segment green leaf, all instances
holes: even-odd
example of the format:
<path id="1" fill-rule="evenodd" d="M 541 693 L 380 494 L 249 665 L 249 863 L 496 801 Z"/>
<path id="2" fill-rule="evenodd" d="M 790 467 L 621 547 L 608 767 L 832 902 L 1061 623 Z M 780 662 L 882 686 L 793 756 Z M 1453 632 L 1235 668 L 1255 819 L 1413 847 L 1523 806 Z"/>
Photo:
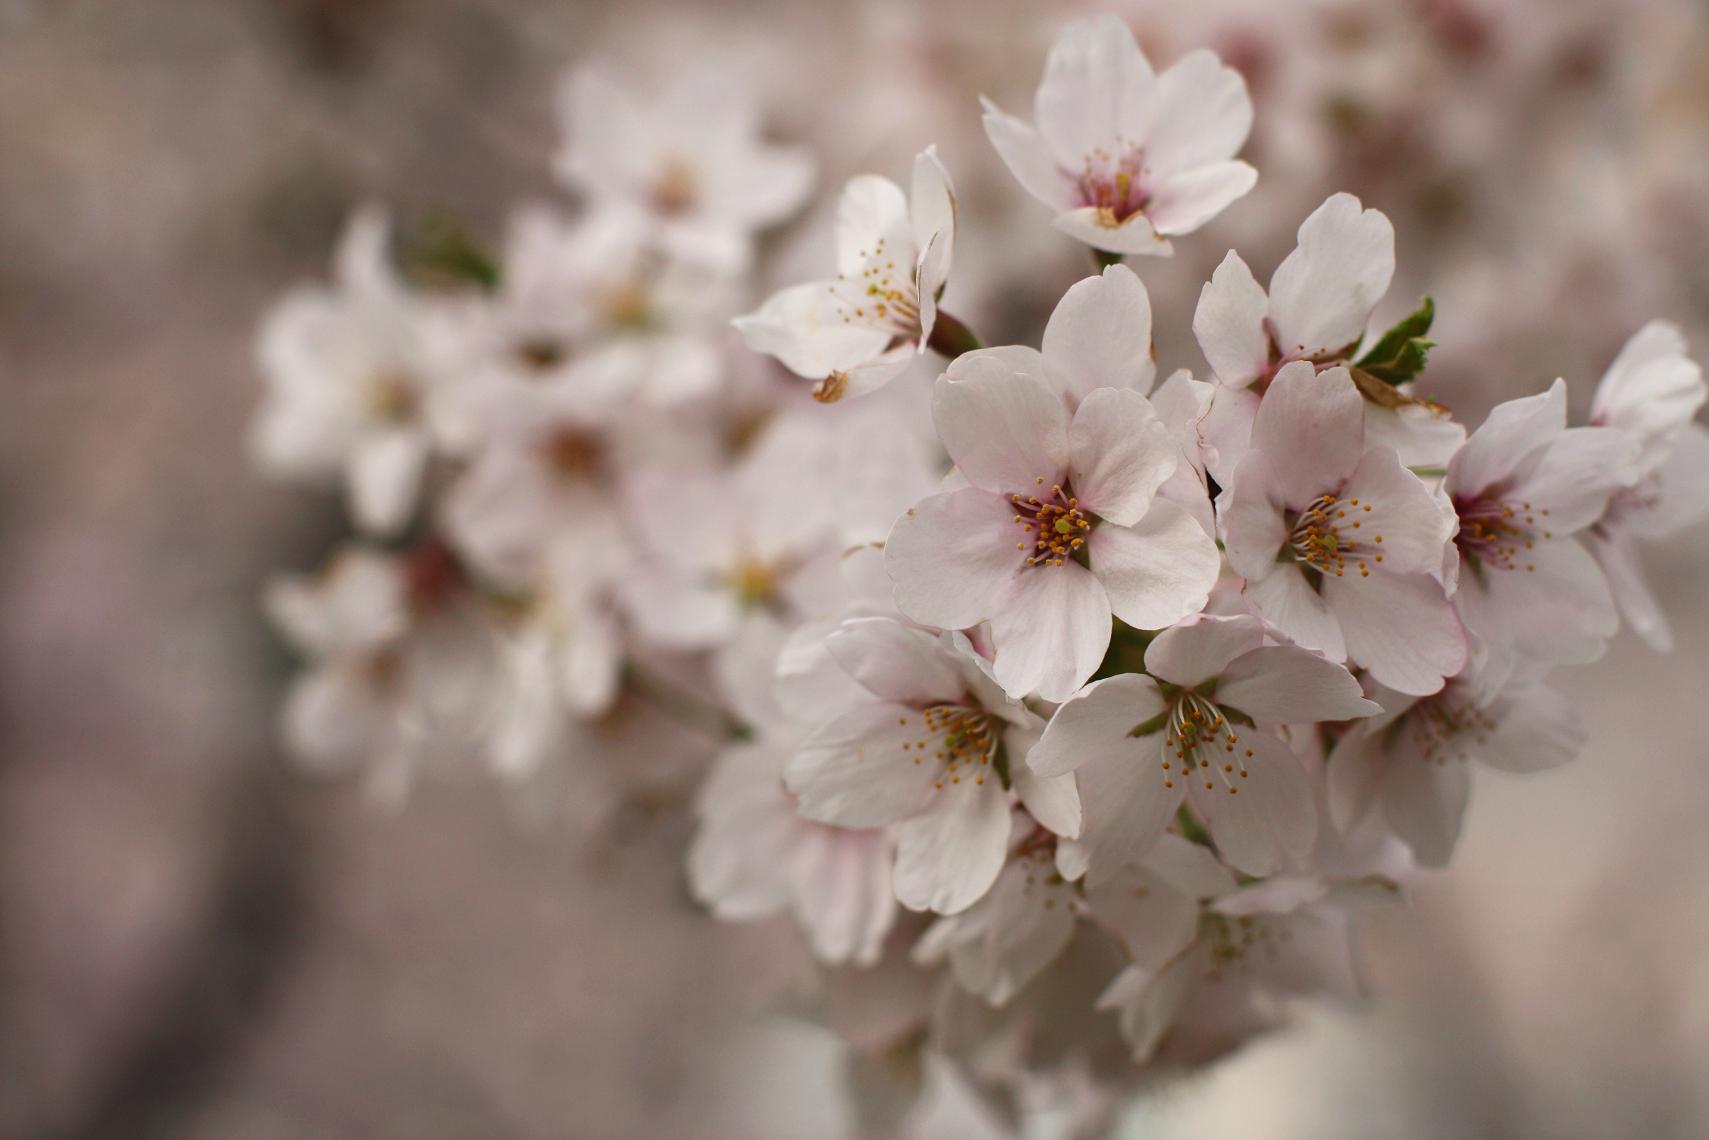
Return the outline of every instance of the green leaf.
<path id="1" fill-rule="evenodd" d="M 497 260 L 459 217 L 445 210 L 433 210 L 403 233 L 401 256 L 405 275 L 416 284 L 430 288 L 450 288 L 473 285 L 490 292 L 498 287 L 500 273 Z"/>
<path id="2" fill-rule="evenodd" d="M 1426 337 L 1434 318 L 1434 305 L 1431 296 L 1424 296 L 1418 309 L 1404 317 L 1385 333 L 1357 363 L 1358 367 L 1378 379 L 1391 384 L 1399 384 L 1414 378 L 1425 369 L 1428 351 L 1436 343 Z"/>

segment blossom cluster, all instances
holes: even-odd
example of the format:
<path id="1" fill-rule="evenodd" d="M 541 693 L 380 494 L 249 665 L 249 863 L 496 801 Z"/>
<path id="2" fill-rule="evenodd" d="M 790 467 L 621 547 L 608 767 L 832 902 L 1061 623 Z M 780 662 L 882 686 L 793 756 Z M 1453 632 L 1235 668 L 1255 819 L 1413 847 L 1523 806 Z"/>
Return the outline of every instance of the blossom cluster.
<path id="1" fill-rule="evenodd" d="M 1397 267 L 1390 219 L 1343 192 L 1312 209 L 1266 284 L 1232 251 L 1203 286 L 1191 326 L 1206 367 L 1159 370 L 1143 271 L 1254 188 L 1259 172 L 1240 158 L 1254 114 L 1241 74 L 1201 49 L 1156 72 L 1121 21 L 1071 24 L 1052 46 L 1029 118 L 983 104 L 988 142 L 1065 239 L 1085 244 L 1098 271 L 1063 291 L 1037 345 L 988 346 L 943 307 L 956 268 L 959 204 L 950 170 L 928 145 L 906 182 L 862 174 L 842 188 L 823 277 L 756 297 L 762 237 L 808 203 L 815 165 L 803 151 L 765 141 L 757 105 L 726 77 L 696 74 L 649 94 L 584 69 L 565 84 L 559 176 L 581 206 L 519 209 L 499 258 L 456 243 L 400 260 L 383 212 L 359 211 L 339 248 L 332 283 L 291 294 L 267 318 L 259 354 L 267 386 L 254 446 L 267 471 L 341 486 L 358 534 L 316 574 L 283 578 L 267 592 L 269 614 L 308 662 L 283 708 L 286 742 L 303 762 L 396 796 L 434 766 L 482 764 L 523 801 L 612 828 L 618 804 L 683 805 L 697 821 L 686 867 L 695 898 L 731 922 L 788 915 L 836 987 L 883 989 L 891 1014 L 842 1027 L 860 1057 L 948 1056 L 999 1106 L 1075 1081 L 1106 1106 L 1147 1072 L 1210 1060 L 1280 1022 L 1298 995 L 1359 993 L 1353 919 L 1456 848 L 1475 764 L 1523 773 L 1568 762 L 1586 733 L 1549 671 L 1595 660 L 1623 622 L 1660 650 L 1669 636 L 1636 552 L 1709 514 L 1709 436 L 1694 420 L 1708 390 L 1676 327 L 1658 320 L 1637 330 L 1595 387 L 1585 423 L 1571 423 L 1565 381 L 1497 406 L 1474 431 L 1420 393 L 1434 305 L 1373 328 Z M 888 1065 L 885 1087 L 905 1099 L 916 1067 Z"/>

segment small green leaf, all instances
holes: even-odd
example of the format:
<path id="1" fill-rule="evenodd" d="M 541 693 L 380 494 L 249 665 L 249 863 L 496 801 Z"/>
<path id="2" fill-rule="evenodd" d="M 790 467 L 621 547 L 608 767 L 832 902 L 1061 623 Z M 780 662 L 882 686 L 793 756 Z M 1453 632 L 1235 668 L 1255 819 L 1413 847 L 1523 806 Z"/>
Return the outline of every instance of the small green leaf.
<path id="1" fill-rule="evenodd" d="M 1433 298 L 1424 296 L 1418 309 L 1404 317 L 1385 333 L 1357 363 L 1358 367 L 1374 377 L 1390 384 L 1398 384 L 1413 379 L 1424 370 L 1429 349 L 1436 343 L 1426 337 L 1434 318 Z"/>

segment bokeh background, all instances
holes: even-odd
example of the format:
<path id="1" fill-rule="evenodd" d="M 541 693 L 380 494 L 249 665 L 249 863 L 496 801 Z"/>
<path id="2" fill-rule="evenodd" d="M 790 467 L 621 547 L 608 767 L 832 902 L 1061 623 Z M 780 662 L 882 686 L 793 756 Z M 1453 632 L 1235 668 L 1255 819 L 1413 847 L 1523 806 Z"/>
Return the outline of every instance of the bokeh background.
<path id="1" fill-rule="evenodd" d="M 806 964 L 780 926 L 722 927 L 700 913 L 682 888 L 683 819 L 635 809 L 593 837 L 533 823 L 481 781 L 430 781 L 394 813 L 293 771 L 274 744 L 274 710 L 291 665 L 256 604 L 269 573 L 314 564 L 344 527 L 336 496 L 267 484 L 250 470 L 244 437 L 259 394 L 251 343 L 258 316 L 290 284 L 320 275 L 348 208 L 374 197 L 409 213 L 448 208 L 491 236 L 517 200 L 562 197 L 550 178 L 556 77 L 568 63 L 600 57 L 643 76 L 716 52 L 749 64 L 779 135 L 812 145 L 826 168 L 820 207 L 777 239 L 776 274 L 819 264 L 825 207 L 843 176 L 866 168 L 896 174 L 923 144 L 938 142 L 966 206 L 953 307 L 995 340 L 1029 338 L 1086 262 L 999 168 L 979 132 L 976 94 L 1024 107 L 1056 26 L 1083 5 L 548 2 L 505 0 L 0 0 L 0 1135 L 11 1137 L 840 1137 L 849 1126 L 830 1089 L 831 1046 L 776 1012 Z M 1231 245 L 1265 278 L 1306 212 L 1331 190 L 1350 189 L 1397 220 L 1401 271 L 1382 317 L 1434 292 L 1440 317 L 1427 389 L 1474 423 L 1491 403 L 1567 376 L 1580 406 L 1622 340 L 1653 314 L 1681 322 L 1700 354 L 1709 349 L 1709 18 L 1698 3 L 1627 0 L 1169 4 L 1115 3 L 1159 62 L 1206 44 L 1245 70 L 1257 101 L 1259 189 L 1165 262 L 1140 267 L 1158 307 L 1160 364 L 1201 367 L 1188 327 L 1199 284 Z M 1647 552 L 1680 645 L 1664 658 L 1623 637 L 1599 664 L 1560 675 L 1592 729 L 1579 764 L 1532 780 L 1481 775 L 1455 865 L 1417 884 L 1411 907 L 1369 921 L 1365 955 L 1377 996 L 1364 1009 L 1309 1011 L 1298 1027 L 1145 1101 L 1123 1123 L 1130 1134 L 1168 1137 L 1703 1136 L 1709 1128 L 1709 531 Z M 940 1105 L 913 1122 L 915 1135 L 985 1135 L 979 1121 Z"/>

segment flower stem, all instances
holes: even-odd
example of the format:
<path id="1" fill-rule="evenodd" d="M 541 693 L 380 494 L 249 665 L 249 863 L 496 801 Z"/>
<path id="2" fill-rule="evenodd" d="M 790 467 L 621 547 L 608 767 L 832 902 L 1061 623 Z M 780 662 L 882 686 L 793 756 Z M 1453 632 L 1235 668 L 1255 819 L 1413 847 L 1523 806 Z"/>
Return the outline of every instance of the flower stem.
<path id="1" fill-rule="evenodd" d="M 982 343 L 967 325 L 953 316 L 940 310 L 937 314 L 928 343 L 929 348 L 951 360 L 965 353 L 977 350 L 983 347 Z"/>
<path id="2" fill-rule="evenodd" d="M 1095 270 L 1101 273 L 1104 268 L 1123 263 L 1125 255 L 1093 248 L 1089 248 L 1091 259 Z"/>

